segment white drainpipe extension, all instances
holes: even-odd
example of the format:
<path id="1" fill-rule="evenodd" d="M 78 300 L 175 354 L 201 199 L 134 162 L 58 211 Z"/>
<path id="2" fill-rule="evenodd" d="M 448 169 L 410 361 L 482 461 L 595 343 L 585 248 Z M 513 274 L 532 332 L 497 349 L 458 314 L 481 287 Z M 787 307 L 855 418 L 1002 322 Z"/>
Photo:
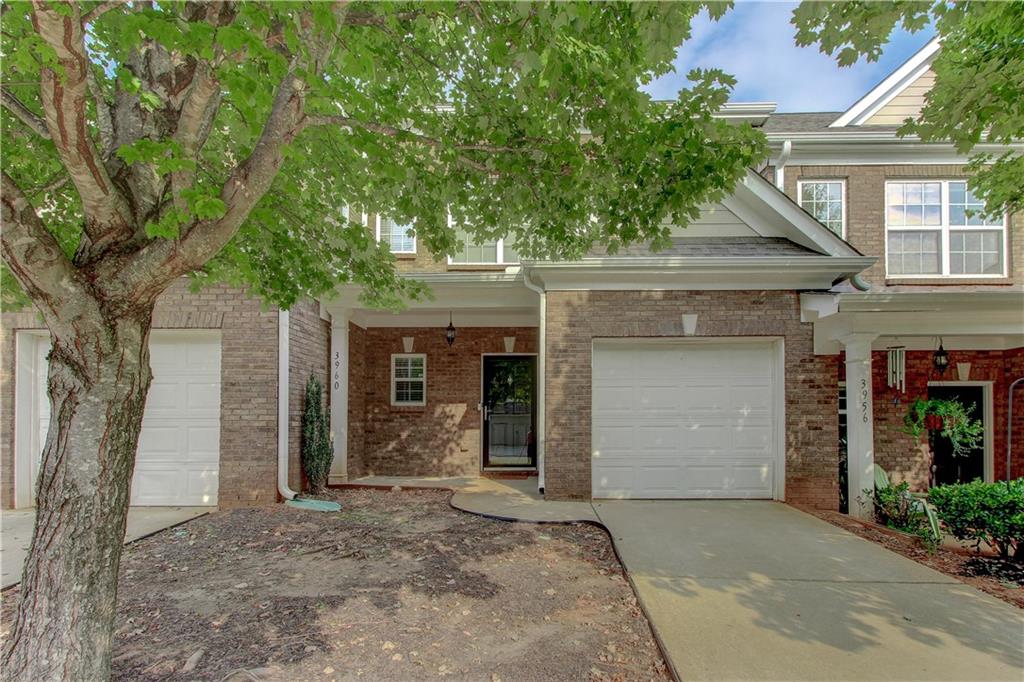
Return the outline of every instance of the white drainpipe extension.
<path id="1" fill-rule="evenodd" d="M 778 189 L 784 191 L 784 170 L 792 152 L 792 140 L 784 140 L 779 156 L 774 165 L 774 183 Z"/>
<path id="2" fill-rule="evenodd" d="M 539 312 L 537 386 L 537 425 L 538 491 L 543 494 L 545 486 L 545 445 L 546 441 L 545 418 L 545 382 L 546 350 L 545 346 L 546 332 L 546 293 L 542 286 L 537 285 L 530 280 L 529 270 L 524 268 L 524 284 L 539 295 Z"/>
<path id="3" fill-rule="evenodd" d="M 278 384 L 278 450 L 277 485 L 279 494 L 286 500 L 291 500 L 297 498 L 297 493 L 290 488 L 288 480 L 289 466 L 289 311 L 279 309 L 278 317 L 279 325 Z"/>

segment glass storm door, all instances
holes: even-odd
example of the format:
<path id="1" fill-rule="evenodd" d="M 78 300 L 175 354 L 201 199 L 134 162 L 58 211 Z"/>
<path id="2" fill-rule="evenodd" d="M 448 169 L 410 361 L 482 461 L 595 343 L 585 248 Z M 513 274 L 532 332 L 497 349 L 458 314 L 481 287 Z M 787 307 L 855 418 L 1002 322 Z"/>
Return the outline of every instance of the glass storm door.
<path id="1" fill-rule="evenodd" d="M 984 447 L 979 447 L 964 455 L 958 456 L 954 455 L 952 445 L 948 439 L 937 433 L 933 440 L 934 445 L 933 456 L 936 469 L 935 476 L 937 485 L 971 482 L 976 479 L 984 479 Z M 981 386 L 965 385 L 928 386 L 928 394 L 929 398 L 950 399 L 957 399 L 969 412 L 972 419 L 984 421 L 984 392 Z M 987 430 L 990 425 L 982 423 Z"/>
<path id="2" fill-rule="evenodd" d="M 532 356 L 501 355 L 483 357 L 482 443 L 484 468 L 536 468 L 536 440 L 534 431 L 535 415 L 536 369 L 536 358 Z"/>

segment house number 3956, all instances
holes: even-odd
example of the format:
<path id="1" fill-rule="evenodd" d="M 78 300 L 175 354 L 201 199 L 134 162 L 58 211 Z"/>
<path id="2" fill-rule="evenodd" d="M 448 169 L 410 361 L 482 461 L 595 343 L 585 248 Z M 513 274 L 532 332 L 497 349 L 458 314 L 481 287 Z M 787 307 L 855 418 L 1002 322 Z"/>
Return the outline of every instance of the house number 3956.
<path id="1" fill-rule="evenodd" d="M 861 379 L 860 384 L 860 404 L 862 415 L 862 420 L 865 424 L 869 422 L 870 414 L 870 402 L 868 384 L 866 379 Z"/>

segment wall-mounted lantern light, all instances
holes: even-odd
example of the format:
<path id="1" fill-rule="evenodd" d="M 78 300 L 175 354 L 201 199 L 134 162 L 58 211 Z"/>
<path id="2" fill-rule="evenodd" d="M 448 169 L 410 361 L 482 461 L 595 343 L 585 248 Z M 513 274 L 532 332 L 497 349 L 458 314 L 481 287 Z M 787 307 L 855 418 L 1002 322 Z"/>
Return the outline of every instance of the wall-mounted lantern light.
<path id="1" fill-rule="evenodd" d="M 935 370 L 941 375 L 945 372 L 949 365 L 949 355 L 943 347 L 941 339 L 940 338 L 938 349 L 934 352 L 932 360 Z"/>
<path id="2" fill-rule="evenodd" d="M 449 324 L 446 328 L 446 341 L 449 347 L 452 347 L 455 341 L 456 337 L 456 330 L 453 324 L 452 319 L 452 315 L 450 311 L 450 319 Z"/>

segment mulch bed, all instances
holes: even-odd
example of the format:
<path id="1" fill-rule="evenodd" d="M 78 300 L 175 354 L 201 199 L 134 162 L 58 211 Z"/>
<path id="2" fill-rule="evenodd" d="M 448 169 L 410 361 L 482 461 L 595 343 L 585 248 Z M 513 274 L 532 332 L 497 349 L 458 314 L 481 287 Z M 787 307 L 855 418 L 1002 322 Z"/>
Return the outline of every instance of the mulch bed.
<path id="1" fill-rule="evenodd" d="M 670 676 L 604 531 L 587 525 L 537 525 L 494 521 L 450 509 L 447 492 L 344 490 L 327 495 L 343 504 L 341 513 L 317 513 L 281 506 L 213 513 L 128 546 L 122 563 L 113 676 L 117 680 L 410 680 L 439 678 L 485 680 L 665 680 Z M 12 616 L 16 594 L 8 592 L 3 607 L 4 635 Z"/>
<path id="2" fill-rule="evenodd" d="M 943 547 L 931 552 L 919 539 L 886 529 L 866 525 L 844 514 L 807 508 L 803 510 L 822 519 L 933 569 L 955 578 L 1020 608 L 1024 608 L 1024 567 L 1020 563 L 1003 561 L 996 557 L 981 554 L 968 549 L 954 549 Z"/>

